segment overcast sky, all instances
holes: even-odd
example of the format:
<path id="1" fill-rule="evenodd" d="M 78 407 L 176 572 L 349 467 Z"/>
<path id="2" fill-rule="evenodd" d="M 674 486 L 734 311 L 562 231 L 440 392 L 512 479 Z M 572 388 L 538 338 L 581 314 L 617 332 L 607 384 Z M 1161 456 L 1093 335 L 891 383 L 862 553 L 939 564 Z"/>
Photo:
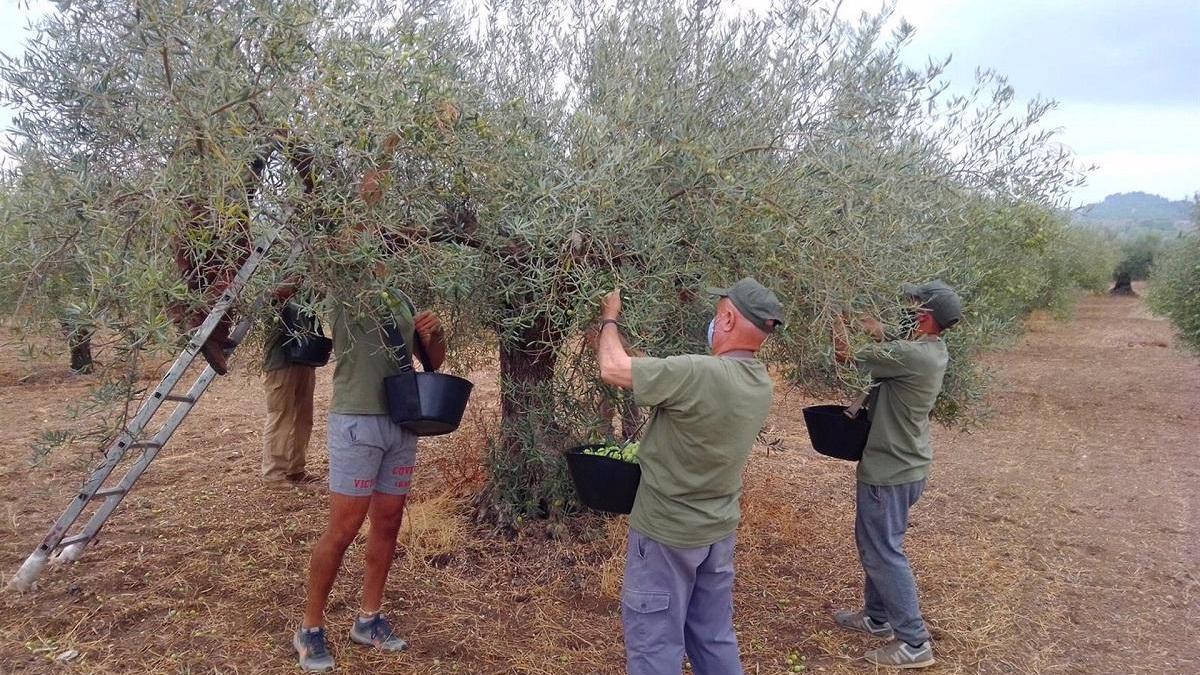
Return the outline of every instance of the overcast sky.
<path id="1" fill-rule="evenodd" d="M 898 0 L 895 20 L 902 16 L 918 29 L 907 51 L 909 62 L 918 66 L 931 57 L 953 56 L 947 78 L 961 89 L 970 85 L 977 67 L 991 67 L 1008 78 L 1021 100 L 1039 96 L 1059 102 L 1049 121 L 1063 130 L 1060 139 L 1084 164 L 1096 166 L 1086 185 L 1073 193 L 1076 204 L 1101 200 L 1107 194 L 1140 190 L 1179 200 L 1200 191 L 1200 0 Z M 848 16 L 882 7 L 881 0 L 844 0 L 841 12 Z"/>
<path id="2" fill-rule="evenodd" d="M 1075 204 L 1097 201 L 1110 193 L 1142 190 L 1181 200 L 1200 190 L 1200 0 L 897 0 L 896 20 L 903 15 L 918 31 L 906 54 L 914 66 L 934 57 L 954 56 L 947 76 L 956 87 L 969 87 L 976 67 L 990 67 L 1007 76 L 1022 100 L 1040 95 L 1060 102 L 1050 122 L 1063 130 L 1060 140 L 1074 151 L 1083 164 L 1097 165 L 1087 184 L 1074 193 Z M 0 0 L 0 51 L 12 54 L 22 49 L 30 3 L 36 12 L 47 3 L 25 0 Z M 882 0 L 844 0 L 841 11 L 847 17 L 883 6 Z M 767 0 L 740 0 L 746 7 L 761 7 Z M 0 125 L 8 126 L 10 113 L 0 110 Z"/>

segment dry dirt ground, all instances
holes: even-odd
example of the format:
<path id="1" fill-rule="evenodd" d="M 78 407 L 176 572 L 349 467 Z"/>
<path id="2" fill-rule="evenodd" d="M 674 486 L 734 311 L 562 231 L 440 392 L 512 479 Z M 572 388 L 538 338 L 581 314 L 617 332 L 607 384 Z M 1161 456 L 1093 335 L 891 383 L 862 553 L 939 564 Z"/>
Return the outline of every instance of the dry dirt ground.
<path id="1" fill-rule="evenodd" d="M 1169 327 L 1146 314 L 1138 298 L 1086 298 L 1071 321 L 1036 320 L 1026 338 L 991 359 L 1000 377 L 990 422 L 970 433 L 937 429 L 935 470 L 930 487 L 915 510 L 908 545 L 940 660 L 933 673 L 1200 673 L 1200 514 L 1195 496 L 1200 470 L 1200 364 L 1173 347 Z M 200 672 L 295 673 L 288 637 L 298 621 L 307 553 L 323 524 L 327 500 L 322 489 L 267 489 L 256 480 L 263 404 L 256 376 L 236 373 L 217 383 L 78 564 L 47 569 L 35 594 L 0 594 L 0 672 Z M 495 399 L 495 379 L 481 373 L 468 427 L 453 436 L 423 442 L 410 525 L 387 589 L 386 607 L 413 646 L 401 656 L 378 656 L 351 645 L 346 636 L 361 576 L 361 546 L 353 547 L 331 601 L 328 623 L 341 672 L 450 673 L 620 673 L 622 660 L 618 600 L 625 522 L 589 516 L 573 520 L 571 544 L 532 533 L 510 541 L 469 525 L 469 495 L 479 485 L 481 442 Z M 852 546 L 852 465 L 816 456 L 808 446 L 800 411 L 806 400 L 780 391 L 768 433 L 783 441 L 780 449 L 757 448 L 748 470 L 739 545 L 736 617 L 747 673 L 784 673 L 791 653 L 807 672 L 851 673 L 872 670 L 858 658 L 870 643 L 832 628 L 829 611 L 856 603 L 860 576 Z M 91 460 L 85 452 L 63 451 L 31 468 L 29 443 L 90 385 L 53 364 L 23 361 L 8 347 L 0 355 L 0 567 L 6 579 L 32 549 L 79 485 Z M 324 434 L 317 424 L 310 467 L 325 472 Z M 319 411 L 329 403 L 328 368 L 317 390 Z"/>

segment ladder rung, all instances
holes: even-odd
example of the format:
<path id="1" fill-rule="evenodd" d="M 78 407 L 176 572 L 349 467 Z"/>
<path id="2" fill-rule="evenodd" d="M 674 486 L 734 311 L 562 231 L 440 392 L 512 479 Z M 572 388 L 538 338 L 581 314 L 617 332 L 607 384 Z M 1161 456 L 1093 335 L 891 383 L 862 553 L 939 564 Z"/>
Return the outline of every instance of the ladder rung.
<path id="1" fill-rule="evenodd" d="M 142 441 L 140 442 L 136 442 L 129 445 L 129 449 L 146 448 L 161 448 L 162 444 L 158 442 L 154 441 Z"/>
<path id="2" fill-rule="evenodd" d="M 61 540 L 59 544 L 59 548 L 65 548 L 74 544 L 89 541 L 91 537 L 86 534 L 80 534 L 69 537 L 66 537 Z"/>
<path id="3" fill-rule="evenodd" d="M 168 401 L 177 402 L 181 402 L 190 404 L 194 404 L 197 400 L 195 398 L 187 396 L 169 394 L 164 397 L 164 400 Z"/>
<path id="4" fill-rule="evenodd" d="M 107 497 L 113 495 L 119 495 L 124 494 L 128 491 L 124 488 L 119 486 L 107 488 L 99 490 L 93 494 L 92 499 Z"/>

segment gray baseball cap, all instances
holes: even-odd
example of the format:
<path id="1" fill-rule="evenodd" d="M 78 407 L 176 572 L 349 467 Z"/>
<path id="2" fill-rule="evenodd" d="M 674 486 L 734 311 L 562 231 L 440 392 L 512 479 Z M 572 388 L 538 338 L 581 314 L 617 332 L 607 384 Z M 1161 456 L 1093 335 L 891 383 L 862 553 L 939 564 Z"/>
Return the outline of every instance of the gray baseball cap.
<path id="1" fill-rule="evenodd" d="M 919 285 L 908 283 L 902 284 L 901 289 L 904 294 L 919 301 L 921 305 L 930 311 L 940 328 L 944 331 L 956 324 L 962 317 L 962 306 L 961 299 L 953 289 L 939 278 Z"/>
<path id="2" fill-rule="evenodd" d="M 727 288 L 709 288 L 708 293 L 713 296 L 727 297 L 744 317 L 765 333 L 772 333 L 776 325 L 783 325 L 783 312 L 781 304 L 776 295 L 752 277 L 746 277 Z"/>

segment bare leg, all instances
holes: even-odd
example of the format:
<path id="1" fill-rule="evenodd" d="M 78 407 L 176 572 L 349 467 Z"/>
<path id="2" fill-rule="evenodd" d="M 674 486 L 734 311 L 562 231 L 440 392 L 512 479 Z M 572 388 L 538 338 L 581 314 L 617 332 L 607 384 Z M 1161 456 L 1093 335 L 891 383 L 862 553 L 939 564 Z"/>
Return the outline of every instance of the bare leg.
<path id="1" fill-rule="evenodd" d="M 395 554 L 397 536 L 401 523 L 407 495 L 393 495 L 376 492 L 371 499 L 369 514 L 370 522 L 365 561 L 365 569 L 361 609 L 364 614 L 372 614 L 380 610 L 385 583 Z"/>
<path id="2" fill-rule="evenodd" d="M 346 550 L 357 534 L 366 516 L 372 497 L 354 497 L 331 493 L 330 518 L 328 528 L 313 548 L 310 563 L 306 604 L 303 627 L 310 628 L 321 626 L 329 593 L 339 570 Z"/>

